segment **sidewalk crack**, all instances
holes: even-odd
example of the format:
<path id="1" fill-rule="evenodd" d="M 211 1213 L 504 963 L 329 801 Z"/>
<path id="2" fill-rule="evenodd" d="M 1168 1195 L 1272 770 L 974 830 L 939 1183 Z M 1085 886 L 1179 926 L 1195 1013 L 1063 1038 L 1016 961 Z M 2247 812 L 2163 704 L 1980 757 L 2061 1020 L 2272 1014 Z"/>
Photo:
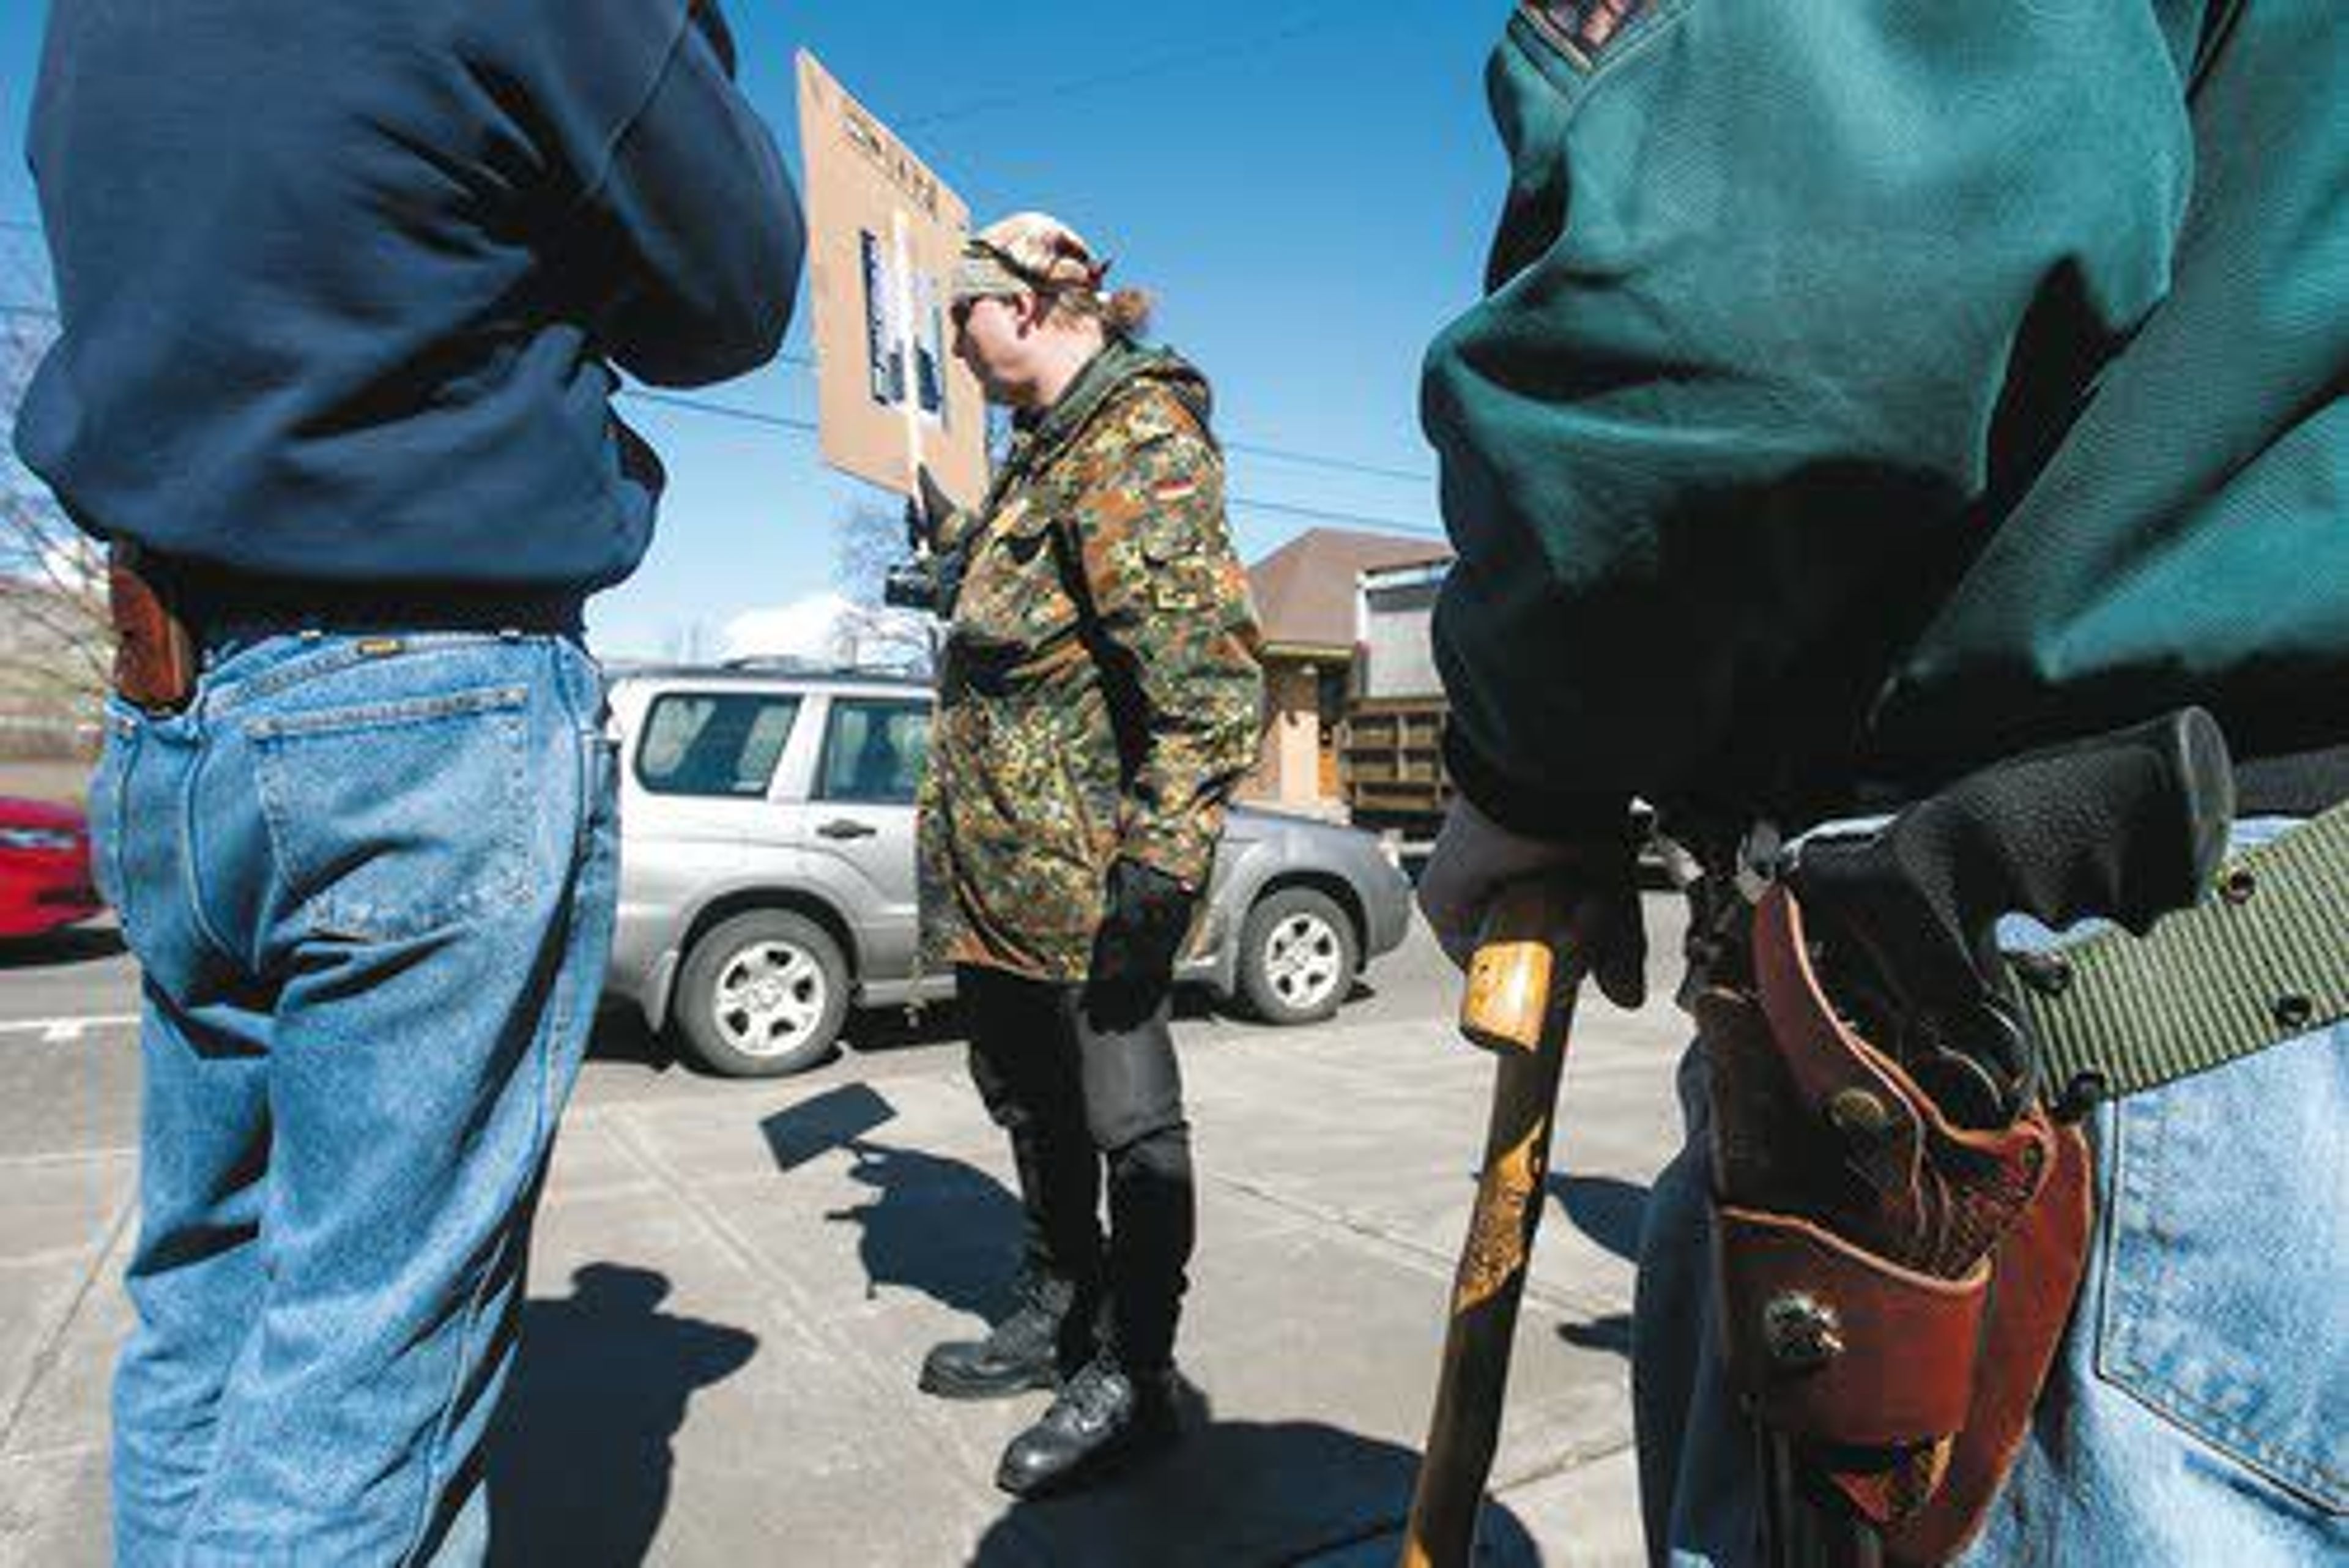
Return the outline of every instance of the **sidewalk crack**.
<path id="1" fill-rule="evenodd" d="M 0 1423 L 0 1458 L 14 1458 L 16 1434 L 36 1393 L 62 1358 L 65 1341 L 84 1310 L 137 1207 L 136 1192 L 119 1203 L 108 1226 L 103 1242 L 95 1251 L 67 1307 L 36 1353 L 26 1376 L 10 1402 L 5 1421 Z"/>
<path id="2" fill-rule="evenodd" d="M 1454 1255 L 1395 1235 L 1374 1223 L 1314 1201 L 1288 1196 L 1264 1184 L 1233 1177 L 1206 1174 L 1200 1179 L 1286 1213 L 1340 1230 L 1371 1243 L 1395 1259 L 1419 1267 L 1439 1278 L 1451 1278 L 1458 1262 Z M 1542 1286 L 1527 1279 L 1521 1300 L 1560 1314 L 1581 1314 L 1625 1310 L 1625 1303 L 1611 1299 L 1595 1300 Z"/>

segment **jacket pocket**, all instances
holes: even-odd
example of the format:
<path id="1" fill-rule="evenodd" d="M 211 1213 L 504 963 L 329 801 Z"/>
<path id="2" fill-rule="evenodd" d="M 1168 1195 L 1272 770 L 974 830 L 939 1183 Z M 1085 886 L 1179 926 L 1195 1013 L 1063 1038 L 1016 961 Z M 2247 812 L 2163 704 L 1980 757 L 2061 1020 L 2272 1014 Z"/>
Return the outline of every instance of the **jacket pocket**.
<path id="1" fill-rule="evenodd" d="M 2335 1516 L 2349 1511 L 2349 1366 L 2339 1348 L 2349 1342 L 2349 1300 L 2337 1273 L 2344 1202 L 2339 1129 L 2349 1123 L 2349 1023 L 2119 1103 L 2114 1108 L 2110 1247 L 2096 1345 L 2099 1376 L 2273 1488 Z"/>
<path id="2" fill-rule="evenodd" d="M 527 898 L 533 819 L 524 775 L 528 688 L 497 685 L 261 718 L 248 723 L 262 806 L 274 844 L 285 902 L 310 933 L 370 941 L 428 935 L 522 905 Z"/>
<path id="3" fill-rule="evenodd" d="M 958 593 L 951 634 L 963 651 L 987 666 L 1015 666 L 1074 634 L 1080 618 L 1053 542 L 1053 520 L 1047 512 L 1018 501 L 1015 510 L 992 521 L 975 544 Z"/>

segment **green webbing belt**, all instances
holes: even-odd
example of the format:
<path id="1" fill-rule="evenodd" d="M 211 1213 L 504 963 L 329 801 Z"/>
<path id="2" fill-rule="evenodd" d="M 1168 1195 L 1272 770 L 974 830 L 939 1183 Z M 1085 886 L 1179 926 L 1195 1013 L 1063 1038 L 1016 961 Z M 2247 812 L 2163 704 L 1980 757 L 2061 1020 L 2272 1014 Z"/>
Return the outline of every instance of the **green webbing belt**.
<path id="1" fill-rule="evenodd" d="M 2349 805 L 2344 805 L 2231 861 L 2221 870 L 2214 891 L 2191 909 L 2166 918 L 2143 940 L 2114 929 L 2064 948 L 2050 959 L 2016 958 L 2019 992 L 2042 1044 L 2045 1094 L 2055 1099 L 2094 1079 L 2097 1098 L 2126 1095 L 2203 1072 L 2349 1017 Z"/>

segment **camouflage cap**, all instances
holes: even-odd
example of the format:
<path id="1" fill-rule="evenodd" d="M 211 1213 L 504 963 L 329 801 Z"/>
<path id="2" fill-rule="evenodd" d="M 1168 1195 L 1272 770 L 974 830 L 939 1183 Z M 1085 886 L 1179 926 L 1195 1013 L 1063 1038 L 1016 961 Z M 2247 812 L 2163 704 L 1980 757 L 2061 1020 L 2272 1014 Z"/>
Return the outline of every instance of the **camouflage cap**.
<path id="1" fill-rule="evenodd" d="M 1057 219 L 1039 212 L 1023 212 L 1000 219 L 967 239 L 951 289 L 954 301 L 1008 295 L 1097 289 L 1109 269 L 1109 262 L 1098 259 L 1083 238 Z"/>

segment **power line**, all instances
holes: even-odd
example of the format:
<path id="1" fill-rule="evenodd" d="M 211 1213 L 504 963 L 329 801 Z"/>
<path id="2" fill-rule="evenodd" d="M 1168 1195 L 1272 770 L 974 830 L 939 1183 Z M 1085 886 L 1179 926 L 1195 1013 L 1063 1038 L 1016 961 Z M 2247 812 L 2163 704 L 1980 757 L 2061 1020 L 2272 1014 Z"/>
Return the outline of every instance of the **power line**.
<path id="1" fill-rule="evenodd" d="M 619 395 L 639 402 L 801 434 L 816 434 L 820 428 L 814 421 L 748 409 L 713 400 L 628 386 Z M 1365 526 L 1433 538 L 1446 537 L 1442 530 L 1426 524 L 1351 511 L 1257 499 L 1235 493 L 1226 497 L 1231 505 L 1270 514 Z M 1226 449 L 1309 466 L 1418 481 L 1429 481 L 1433 476 L 1258 444 L 1226 441 Z M 57 319 L 54 308 L 0 302 L 0 319 Z"/>
<path id="2" fill-rule="evenodd" d="M 1319 455 L 1243 441 L 1226 440 L 1222 443 L 1226 450 L 1280 461 L 1300 465 L 1413 483 L 1433 483 L 1436 476 L 1432 472 L 1387 467 L 1349 459 Z"/>
<path id="3" fill-rule="evenodd" d="M 1164 54 L 1110 70 L 1089 74 L 1023 91 L 997 94 L 895 122 L 905 130 L 938 125 L 998 109 L 1030 107 L 1040 100 L 1070 96 L 1164 74 L 1201 61 L 1256 53 L 1269 46 L 1334 26 L 1353 18 L 1330 14 L 1336 7 L 1321 6 L 1287 25 L 1244 36 Z"/>
<path id="4" fill-rule="evenodd" d="M 678 394 L 630 387 L 622 389 L 620 395 L 638 401 L 801 433 L 816 433 L 820 428 L 815 421 L 733 406 L 720 402 Z"/>
<path id="5" fill-rule="evenodd" d="M 56 307 L 18 302 L 0 302 L 0 318 L 40 319 L 53 321 L 59 319 L 59 313 Z M 780 353 L 774 357 L 776 362 L 813 369 L 815 360 L 807 355 Z M 631 389 L 629 394 L 655 401 L 676 400 L 662 394 L 645 392 Z M 703 411 L 720 413 L 740 412 L 719 405 L 693 403 Z"/>
<path id="6" fill-rule="evenodd" d="M 1434 483 L 1433 473 L 1239 440 L 1226 439 L 1221 443 L 1227 451 L 1309 468 L 1413 483 Z M 630 389 L 630 394 L 650 402 L 663 403 L 722 417 L 758 418 L 753 412 L 714 402 Z M 16 303 L 0 304 L 0 317 L 57 319 L 55 308 Z M 818 368 L 813 354 L 788 352 L 776 354 L 774 362 L 812 371 Z M 32 220 L 0 220 L 0 231 L 39 233 L 42 225 Z M 1329 25 L 1326 21 L 1303 23 L 1267 36 L 1278 37 Z M 782 428 L 802 429 L 803 422 L 786 422 Z"/>
<path id="7" fill-rule="evenodd" d="M 1381 466 L 1354 460 L 1240 441 L 1224 440 L 1220 443 L 1226 450 L 1315 468 L 1418 483 L 1434 483 L 1433 473 Z M 630 387 L 624 394 L 704 413 L 757 422 L 779 422 L 786 429 L 813 429 L 807 421 L 792 420 L 710 400 L 665 393 L 654 393 Z"/>
<path id="8" fill-rule="evenodd" d="M 1227 494 L 1228 504 L 1266 514 L 1371 527 L 1432 538 L 1447 537 L 1442 529 L 1427 524 L 1351 511 L 1257 499 L 1239 494 Z M 662 406 L 802 433 L 814 433 L 819 427 L 813 421 L 684 395 L 626 388 L 621 395 Z M 1302 461 L 1323 461 L 1343 466 L 1342 460 L 1316 460 L 1309 454 L 1293 454 Z"/>
<path id="9" fill-rule="evenodd" d="M 1226 494 L 1228 505 L 1274 514 L 1355 525 L 1433 539 L 1449 539 L 1444 530 L 1433 524 L 1334 509 L 1329 509 L 1261 500 L 1237 494 Z"/>

